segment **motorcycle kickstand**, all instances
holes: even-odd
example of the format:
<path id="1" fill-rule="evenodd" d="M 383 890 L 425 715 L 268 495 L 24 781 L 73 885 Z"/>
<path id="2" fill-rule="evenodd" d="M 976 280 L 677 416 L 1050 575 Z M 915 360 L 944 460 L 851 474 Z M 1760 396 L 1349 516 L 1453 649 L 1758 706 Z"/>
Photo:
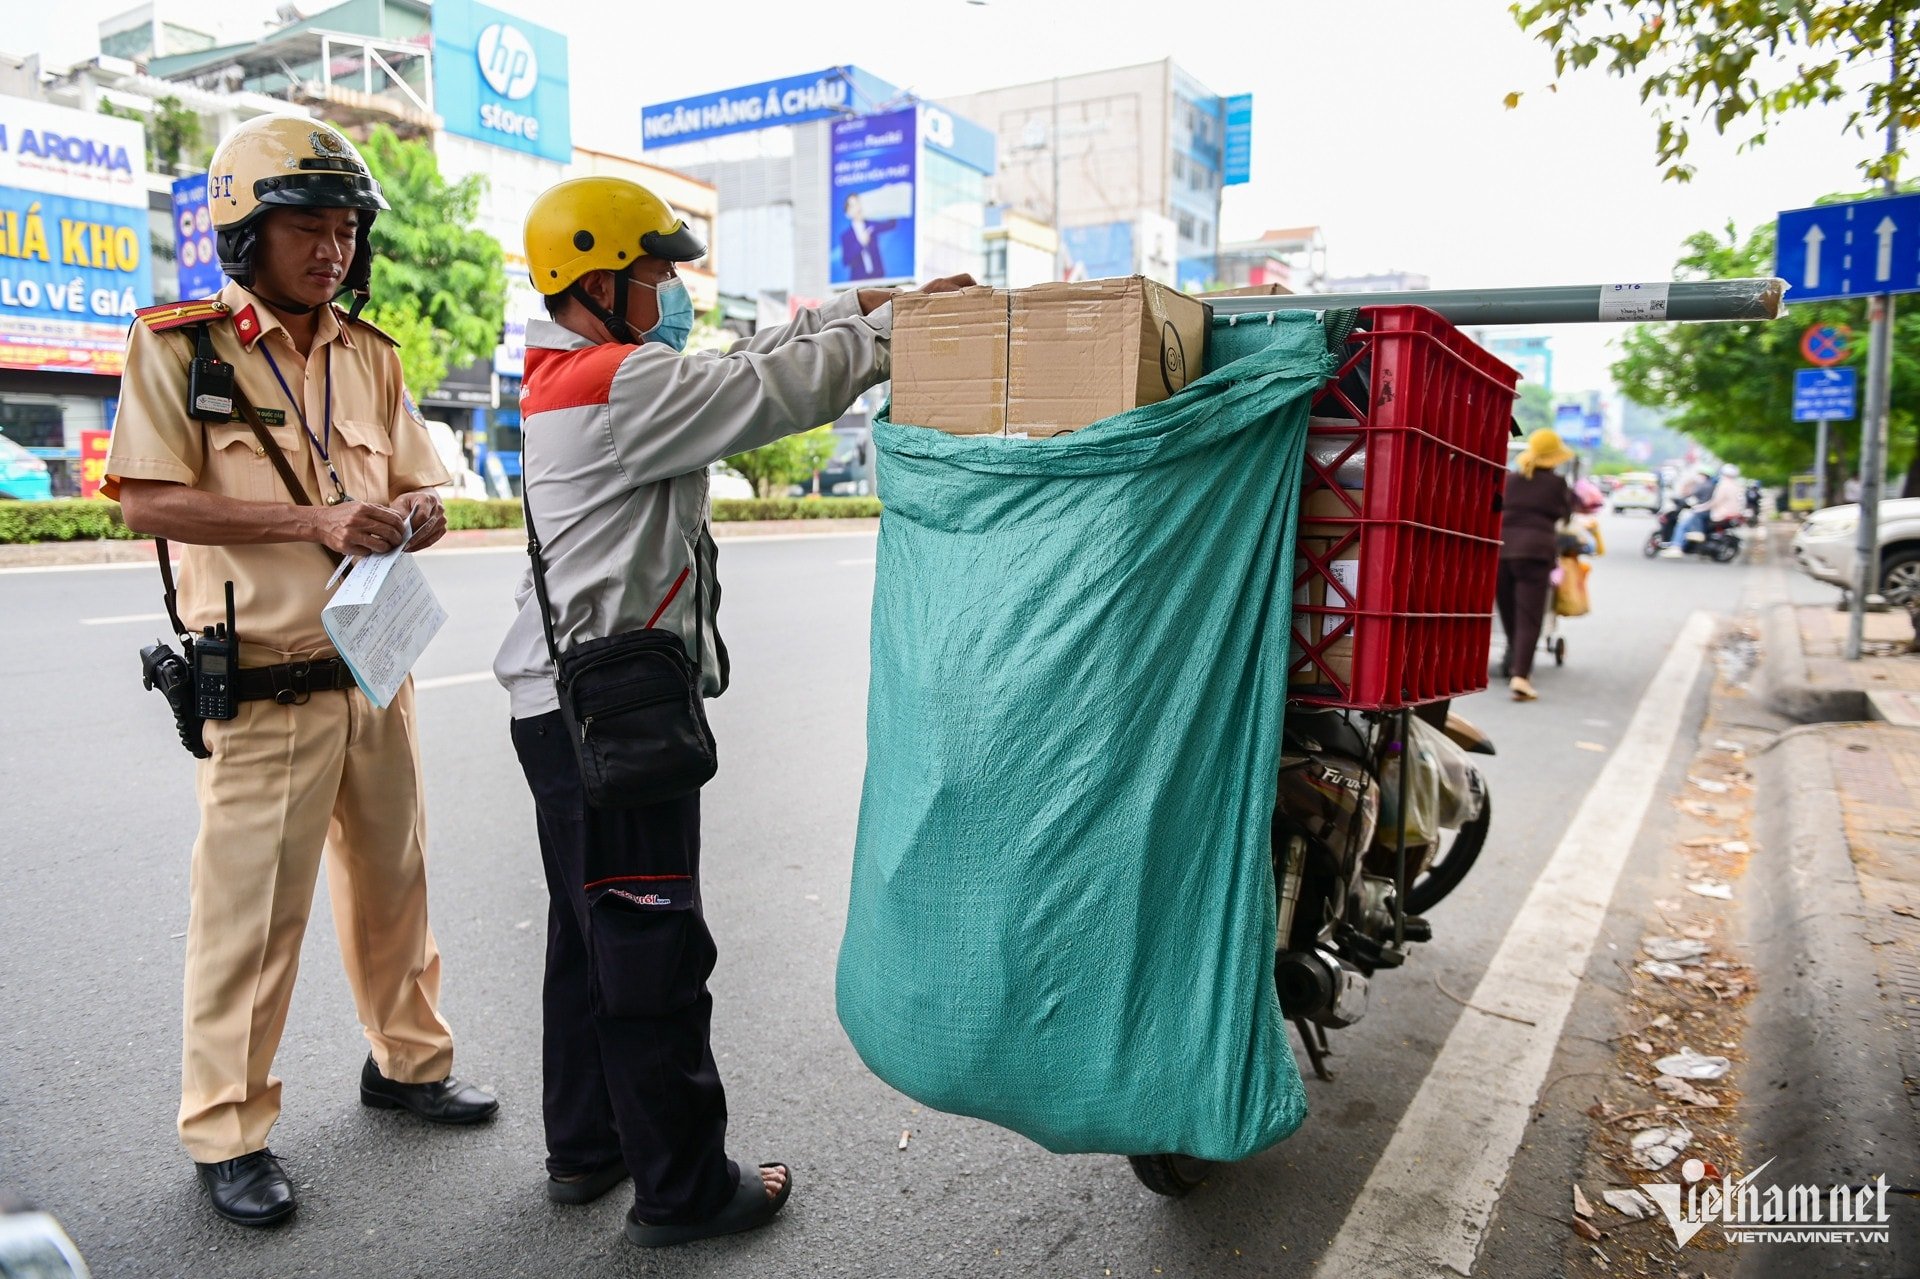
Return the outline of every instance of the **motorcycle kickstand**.
<path id="1" fill-rule="evenodd" d="M 1330 1051 L 1324 1028 L 1303 1018 L 1294 1018 L 1293 1024 L 1299 1033 L 1314 1072 L 1320 1080 L 1331 1082 L 1335 1077 L 1326 1064 Z"/>

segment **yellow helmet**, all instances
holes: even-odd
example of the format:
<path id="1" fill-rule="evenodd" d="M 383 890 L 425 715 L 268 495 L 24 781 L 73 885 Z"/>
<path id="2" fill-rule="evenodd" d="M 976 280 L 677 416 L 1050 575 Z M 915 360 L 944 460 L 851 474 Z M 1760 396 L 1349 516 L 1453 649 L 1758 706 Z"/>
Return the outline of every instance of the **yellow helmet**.
<path id="1" fill-rule="evenodd" d="M 243 123 L 221 141 L 208 167 L 208 204 L 217 231 L 222 270 L 239 284 L 250 285 L 259 218 L 274 207 L 351 208 L 366 212 L 360 222 L 356 255 L 343 280 L 347 288 L 364 295 L 370 278 L 371 252 L 368 237 L 375 213 L 390 208 L 364 160 L 350 141 L 330 124 L 303 116 L 267 115 Z"/>
<path id="2" fill-rule="evenodd" d="M 703 257 L 707 248 L 665 201 L 638 184 L 614 177 L 589 177 L 565 181 L 543 192 L 532 204 L 526 219 L 524 236 L 531 283 L 542 295 L 553 296 L 570 290 L 583 275 L 593 270 L 610 270 L 623 280 L 627 269 L 643 255 L 681 263 Z"/>

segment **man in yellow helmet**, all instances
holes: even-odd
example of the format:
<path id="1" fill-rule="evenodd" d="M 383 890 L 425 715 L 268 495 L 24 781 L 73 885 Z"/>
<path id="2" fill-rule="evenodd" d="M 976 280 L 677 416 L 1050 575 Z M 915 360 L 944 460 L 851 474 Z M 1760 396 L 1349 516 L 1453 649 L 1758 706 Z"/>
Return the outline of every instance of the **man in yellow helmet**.
<path id="1" fill-rule="evenodd" d="M 642 187 L 615 178 L 563 182 L 536 199 L 526 222 L 526 259 L 551 318 L 529 322 L 522 402 L 525 493 L 551 611 L 527 577 L 494 671 L 511 694 L 513 739 L 532 792 L 551 903 L 544 997 L 544 1105 L 550 1197 L 564 1203 L 587 1203 L 632 1176 L 635 1200 L 624 1231 L 640 1247 L 665 1246 L 761 1226 L 783 1206 L 793 1182 L 783 1163 L 743 1169 L 725 1154 L 726 1100 L 709 1042 L 712 1001 L 705 984 L 718 956 L 699 904 L 699 793 L 641 808 L 599 808 L 589 801 L 556 693 L 554 653 L 588 641 L 657 626 L 680 638 L 706 697 L 720 695 L 729 679 L 727 652 L 718 630 L 717 550 L 708 525 L 708 465 L 834 419 L 889 373 L 890 290 L 852 292 L 721 353 L 682 354 L 694 315 L 675 265 L 701 257 L 706 249 L 666 204 Z M 958 276 L 926 286 L 940 292 L 973 283 Z"/>
<path id="2" fill-rule="evenodd" d="M 329 125 L 305 117 L 267 116 L 245 123 L 224 139 L 210 163 L 209 199 L 227 284 L 216 298 L 147 308 L 133 324 L 104 486 L 134 530 L 183 544 L 177 607 L 163 539 L 159 554 L 176 631 L 195 638 L 196 703 L 207 715 L 181 721 L 182 740 L 197 757 L 201 829 L 193 851 L 185 968 L 183 1080 L 178 1130 L 219 1215 L 244 1225 L 270 1225 L 294 1211 L 293 1186 L 265 1143 L 279 1111 L 280 1081 L 270 1073 L 288 1009 L 323 847 L 343 961 L 370 1051 L 361 1073 L 362 1102 L 445 1123 L 473 1123 L 495 1112 L 494 1098 L 451 1077 L 452 1038 L 439 1013 L 440 958 L 427 919 L 422 786 L 410 682 L 383 711 L 362 696 L 320 624 L 337 558 L 432 545 L 446 529 L 436 488 L 448 479 L 406 391 L 392 341 L 356 315 L 369 290 L 372 219 L 389 206 L 353 145 Z M 333 304 L 344 290 L 356 296 L 351 313 Z M 224 626 L 233 600 L 232 634 L 203 634 Z"/>

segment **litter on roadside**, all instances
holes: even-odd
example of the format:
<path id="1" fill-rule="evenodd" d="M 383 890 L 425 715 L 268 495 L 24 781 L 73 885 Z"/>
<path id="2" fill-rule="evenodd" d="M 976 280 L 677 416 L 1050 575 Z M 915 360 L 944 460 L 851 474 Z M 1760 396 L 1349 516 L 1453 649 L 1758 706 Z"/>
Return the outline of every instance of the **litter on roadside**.
<path id="1" fill-rule="evenodd" d="M 1700 1054 L 1688 1047 L 1683 1047 L 1678 1053 L 1658 1060 L 1655 1065 L 1660 1074 L 1686 1080 L 1716 1080 L 1725 1076 L 1730 1069 L 1731 1063 L 1727 1057 Z"/>
<path id="2" fill-rule="evenodd" d="M 1659 1170 L 1671 1164 L 1692 1141 L 1693 1134 L 1681 1125 L 1661 1125 L 1648 1128 L 1634 1134 L 1630 1142 L 1635 1163 L 1650 1170 Z"/>
<path id="3" fill-rule="evenodd" d="M 1642 962 L 1637 966 L 1639 971 L 1654 977 L 1669 980 L 1684 980 L 1688 973 L 1677 964 L 1672 962 L 1648 960 Z"/>
<path id="4" fill-rule="evenodd" d="M 1722 817 L 1719 808 L 1713 804 L 1699 801 L 1687 800 L 1680 803 L 1679 807 L 1684 811 L 1692 815 L 1707 819 L 1717 820 Z"/>
<path id="5" fill-rule="evenodd" d="M 1718 1097 L 1695 1088 L 1684 1079 L 1661 1074 L 1652 1081 L 1652 1085 L 1656 1090 L 1685 1104 L 1705 1108 L 1714 1108 L 1720 1105 Z"/>
<path id="6" fill-rule="evenodd" d="M 1689 838 L 1681 841 L 1683 847 L 1691 849 L 1708 848 L 1718 845 L 1721 841 L 1718 836 L 1707 835 Z"/>
<path id="7" fill-rule="evenodd" d="M 1687 884 L 1689 891 L 1701 896 L 1721 900 L 1731 900 L 1733 895 L 1731 886 L 1725 882 L 1704 881 Z"/>
<path id="8" fill-rule="evenodd" d="M 1730 792 L 1732 788 L 1728 783 L 1691 776 L 1688 779 L 1689 783 L 1697 788 L 1710 794 L 1725 794 Z"/>
<path id="9" fill-rule="evenodd" d="M 1576 1216 L 1590 1218 L 1594 1215 L 1594 1209 L 1577 1183 L 1572 1185 L 1573 1209 Z"/>
<path id="10" fill-rule="evenodd" d="M 1631 1220 L 1641 1220 L 1652 1216 L 1655 1211 L 1654 1205 L 1640 1191 L 1633 1189 L 1603 1191 L 1603 1199 L 1608 1205 Z"/>
<path id="11" fill-rule="evenodd" d="M 1643 938 L 1641 944 L 1643 950 L 1651 959 L 1685 964 L 1699 964 L 1709 950 L 1709 944 L 1702 940 L 1683 938 L 1665 938 L 1649 936 Z"/>
<path id="12" fill-rule="evenodd" d="M 1744 755 L 1744 748 L 1741 743 L 1727 739 L 1718 739 L 1713 743 L 1714 749 L 1737 755 Z"/>
<path id="13" fill-rule="evenodd" d="M 1721 843 L 1719 851 L 1729 855 L 1746 855 L 1752 851 L 1748 842 L 1741 840 L 1732 840 Z"/>

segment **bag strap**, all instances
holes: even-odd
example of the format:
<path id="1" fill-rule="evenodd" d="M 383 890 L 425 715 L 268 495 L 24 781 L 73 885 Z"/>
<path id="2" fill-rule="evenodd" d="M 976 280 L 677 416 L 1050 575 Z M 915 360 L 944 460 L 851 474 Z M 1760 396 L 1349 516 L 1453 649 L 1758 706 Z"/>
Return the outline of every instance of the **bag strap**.
<path id="1" fill-rule="evenodd" d="M 542 546 L 530 508 L 530 484 L 525 477 L 523 469 L 522 504 L 524 521 L 528 535 L 527 547 L 546 645 L 558 678 L 560 663 L 552 611 L 542 556 Z M 695 642 L 694 661 L 696 678 L 703 681 L 705 576 L 697 549 L 693 553 L 690 569 L 695 579 Z"/>

